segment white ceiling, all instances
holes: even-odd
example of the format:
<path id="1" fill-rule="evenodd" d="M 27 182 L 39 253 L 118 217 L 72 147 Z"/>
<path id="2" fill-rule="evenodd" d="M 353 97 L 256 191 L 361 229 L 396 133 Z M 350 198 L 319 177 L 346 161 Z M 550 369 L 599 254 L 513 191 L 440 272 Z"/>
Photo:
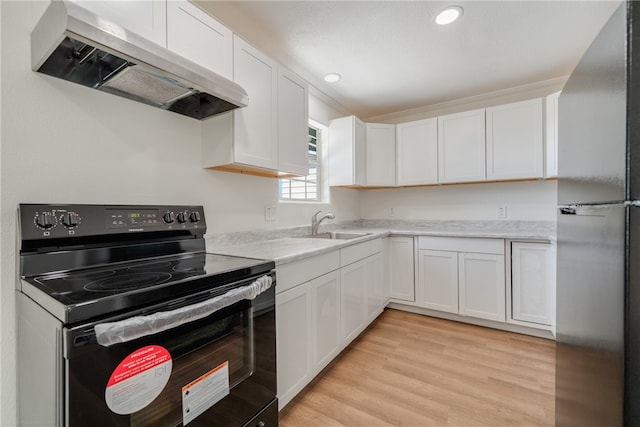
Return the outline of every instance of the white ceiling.
<path id="1" fill-rule="evenodd" d="M 322 91 L 362 118 L 377 116 L 569 75 L 585 50 L 620 2 L 616 1 L 266 1 L 197 1 L 205 8 L 250 41 L 292 69 Z M 438 11 L 451 4 L 461 5 L 464 10 L 463 18 L 448 26 L 439 26 L 433 21 Z M 330 85 L 321 79 L 328 72 L 339 72 L 343 77 L 340 82 Z"/>

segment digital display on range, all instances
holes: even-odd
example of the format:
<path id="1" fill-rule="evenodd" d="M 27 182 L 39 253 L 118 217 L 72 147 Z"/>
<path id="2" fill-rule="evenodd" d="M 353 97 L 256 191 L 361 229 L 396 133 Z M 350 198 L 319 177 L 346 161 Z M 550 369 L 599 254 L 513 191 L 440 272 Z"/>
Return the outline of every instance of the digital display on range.
<path id="1" fill-rule="evenodd" d="M 134 228 L 154 226 L 161 224 L 161 218 L 158 209 L 145 209 L 143 210 L 112 210 L 108 211 L 107 220 L 107 224 L 108 228 Z"/>

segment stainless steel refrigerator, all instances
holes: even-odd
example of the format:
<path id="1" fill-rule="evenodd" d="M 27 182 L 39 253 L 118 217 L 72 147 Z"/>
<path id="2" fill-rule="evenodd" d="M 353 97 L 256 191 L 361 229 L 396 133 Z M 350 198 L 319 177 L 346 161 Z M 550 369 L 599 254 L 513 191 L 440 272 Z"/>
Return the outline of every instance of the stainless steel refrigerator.
<path id="1" fill-rule="evenodd" d="M 567 82 L 558 101 L 559 131 L 557 320 L 556 395 L 556 426 L 640 426 L 640 182 L 640 28 L 640 6 L 631 1 L 622 3 L 587 50 Z"/>

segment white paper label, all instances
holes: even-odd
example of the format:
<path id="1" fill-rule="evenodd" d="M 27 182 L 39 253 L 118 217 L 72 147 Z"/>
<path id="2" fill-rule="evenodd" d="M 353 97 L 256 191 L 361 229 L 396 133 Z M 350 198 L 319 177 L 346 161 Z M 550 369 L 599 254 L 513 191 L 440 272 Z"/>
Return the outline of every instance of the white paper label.
<path id="1" fill-rule="evenodd" d="M 186 425 L 229 394 L 229 379 L 228 360 L 220 365 L 196 379 L 182 388 L 183 425 Z"/>
<path id="2" fill-rule="evenodd" d="M 163 347 L 155 345 L 141 348 L 127 356 L 116 368 L 112 373 L 105 391 L 105 401 L 110 410 L 121 415 L 127 415 L 141 410 L 158 397 L 168 382 L 172 368 L 172 359 L 168 351 Z"/>

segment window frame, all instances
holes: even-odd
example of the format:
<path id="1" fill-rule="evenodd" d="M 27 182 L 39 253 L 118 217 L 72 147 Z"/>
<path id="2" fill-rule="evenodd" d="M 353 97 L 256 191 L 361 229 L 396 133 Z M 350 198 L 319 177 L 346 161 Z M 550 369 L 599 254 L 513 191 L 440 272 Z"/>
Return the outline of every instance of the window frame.
<path id="1" fill-rule="evenodd" d="M 304 177 L 290 178 L 280 178 L 278 181 L 278 199 L 280 203 L 318 204 L 324 204 L 328 203 L 328 175 L 326 166 L 328 143 L 328 127 L 320 123 L 310 119 L 307 127 L 316 129 L 316 152 L 317 154 L 315 163 L 316 169 L 316 192 L 317 196 L 315 199 L 299 198 L 282 198 L 282 188 L 283 180 L 296 180 L 306 182 L 309 175 Z M 311 167 L 312 160 L 308 157 Z M 308 132 L 308 137 L 311 135 Z"/>

